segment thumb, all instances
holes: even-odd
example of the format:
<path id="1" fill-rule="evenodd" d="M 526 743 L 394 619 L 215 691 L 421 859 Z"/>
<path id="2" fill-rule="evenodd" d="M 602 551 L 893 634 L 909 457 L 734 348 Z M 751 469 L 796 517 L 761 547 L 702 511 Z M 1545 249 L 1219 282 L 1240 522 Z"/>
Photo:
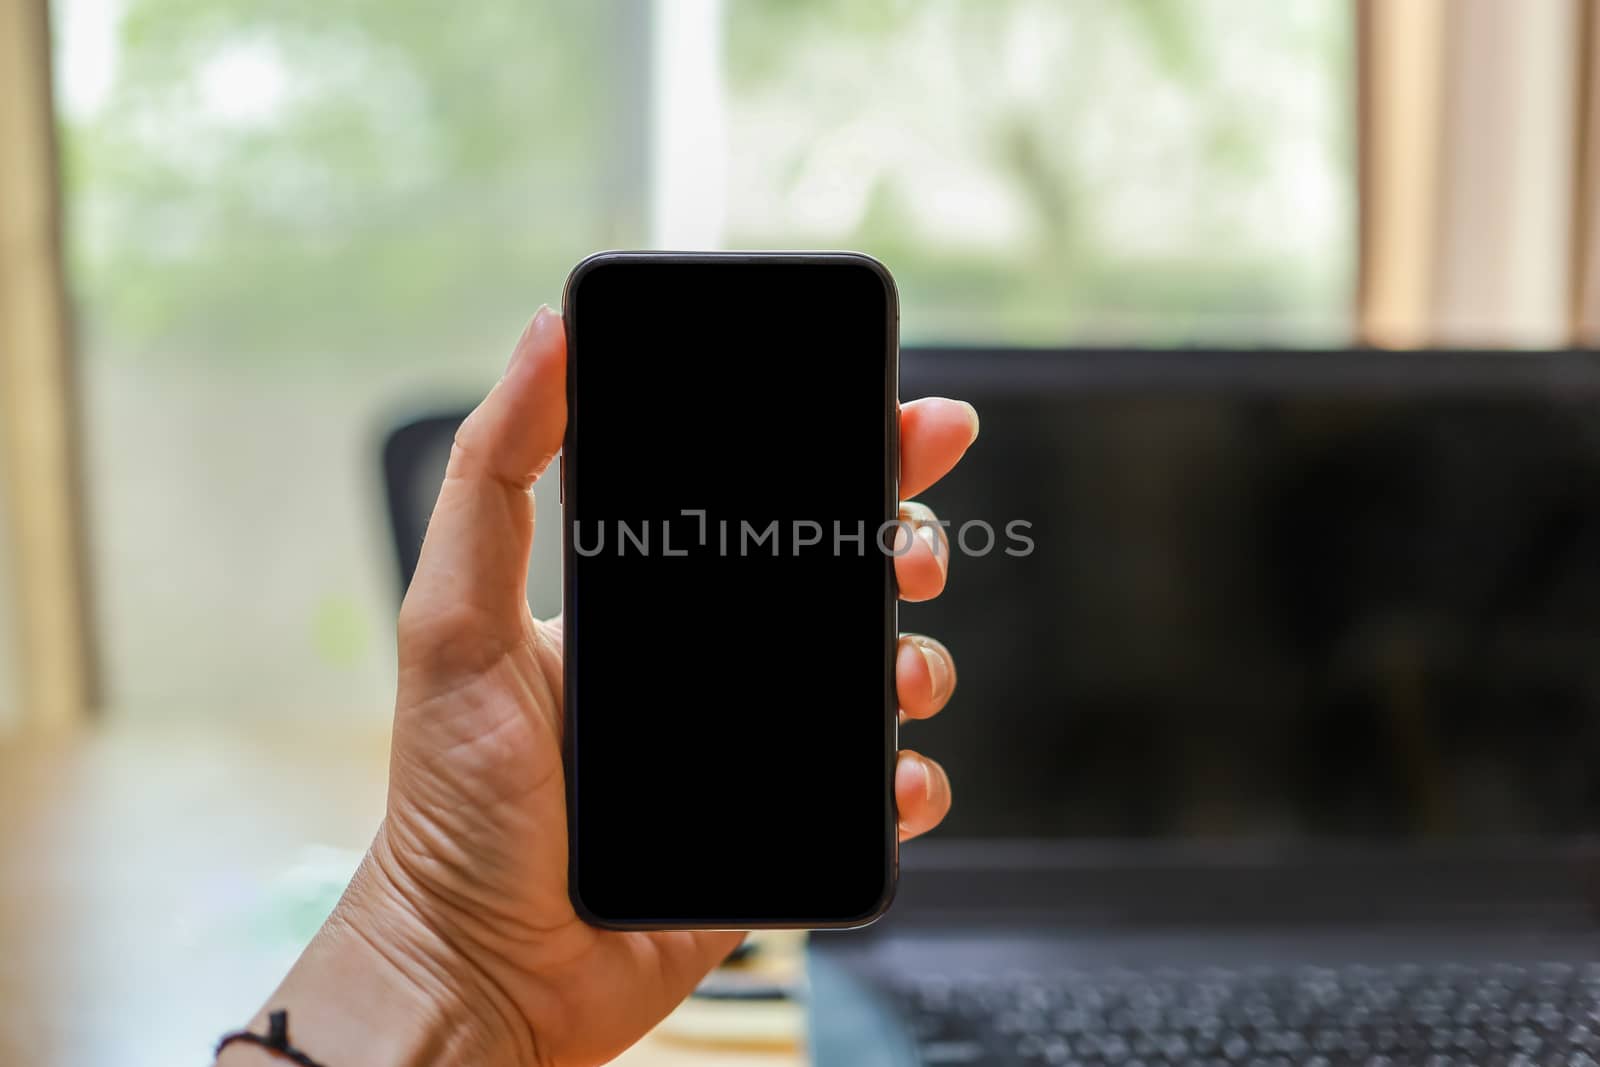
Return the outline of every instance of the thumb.
<path id="1" fill-rule="evenodd" d="M 525 591 L 535 516 L 531 487 L 561 446 L 566 418 L 564 327 L 559 313 L 541 306 L 518 341 L 504 376 L 457 430 L 441 490 L 422 545 L 418 566 L 400 613 L 401 666 L 445 655 L 464 671 L 480 667 L 526 637 L 530 617 Z"/>

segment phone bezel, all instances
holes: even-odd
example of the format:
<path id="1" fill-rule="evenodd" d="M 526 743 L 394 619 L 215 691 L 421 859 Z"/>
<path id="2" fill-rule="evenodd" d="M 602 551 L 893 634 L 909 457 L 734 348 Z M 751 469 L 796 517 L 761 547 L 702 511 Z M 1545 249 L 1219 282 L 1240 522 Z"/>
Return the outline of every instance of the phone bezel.
<path id="1" fill-rule="evenodd" d="M 885 287 L 884 358 L 884 474 L 886 521 L 899 515 L 898 292 L 891 274 L 883 264 L 867 254 L 849 251 L 803 252 L 779 251 L 727 252 L 647 251 L 606 251 L 590 255 L 575 266 L 565 282 L 562 301 L 567 347 L 567 422 L 560 467 L 563 541 L 563 603 L 566 620 L 578 619 L 574 601 L 574 545 L 572 530 L 579 498 L 572 481 L 578 465 L 566 461 L 572 455 L 575 430 L 580 411 L 576 367 L 581 335 L 575 297 L 584 279 L 599 267 L 616 264 L 671 265 L 748 265 L 754 268 L 775 264 L 868 268 Z M 618 930 L 850 929 L 868 925 L 887 912 L 897 889 L 899 862 L 898 818 L 893 779 L 898 752 L 898 702 L 894 684 L 894 663 L 898 637 L 898 593 L 891 565 L 886 564 L 884 607 L 884 807 L 881 816 L 885 832 L 883 890 L 878 900 L 863 913 L 844 916 L 831 915 L 773 916 L 755 920 L 744 917 L 683 919 L 669 916 L 620 918 L 598 914 L 583 901 L 574 873 L 579 867 L 575 814 L 579 805 L 574 720 L 578 700 L 573 651 L 578 627 L 569 624 L 563 627 L 564 714 L 563 749 L 567 810 L 568 896 L 579 917 L 595 927 Z"/>

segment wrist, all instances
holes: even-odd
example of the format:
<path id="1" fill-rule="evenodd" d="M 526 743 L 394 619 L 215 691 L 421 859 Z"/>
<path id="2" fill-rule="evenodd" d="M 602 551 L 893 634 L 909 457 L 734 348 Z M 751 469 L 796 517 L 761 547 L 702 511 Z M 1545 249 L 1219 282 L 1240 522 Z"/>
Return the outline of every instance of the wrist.
<path id="1" fill-rule="evenodd" d="M 248 1029 L 264 1034 L 269 1010 L 287 1010 L 290 1042 L 325 1067 L 440 1065 L 521 1065 L 532 1061 L 500 993 L 438 933 L 412 901 L 391 885 L 370 852 L 341 901 Z M 284 1061 L 262 1048 L 236 1042 L 222 1052 L 217 1067 L 267 1067 Z"/>

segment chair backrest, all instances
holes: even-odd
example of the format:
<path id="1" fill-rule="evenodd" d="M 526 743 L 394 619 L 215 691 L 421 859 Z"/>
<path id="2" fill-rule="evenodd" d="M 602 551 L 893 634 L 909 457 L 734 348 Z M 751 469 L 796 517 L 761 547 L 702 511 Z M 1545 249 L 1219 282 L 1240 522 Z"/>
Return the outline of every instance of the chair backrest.
<path id="1" fill-rule="evenodd" d="M 395 551 L 399 592 L 403 596 L 416 570 L 423 538 L 441 485 L 454 435 L 466 412 L 424 414 L 392 429 L 384 440 L 381 458 L 387 509 Z"/>
<path id="2" fill-rule="evenodd" d="M 402 598 L 417 568 L 421 547 L 446 468 L 456 430 L 468 413 L 463 410 L 426 413 L 396 426 L 384 438 L 381 459 L 388 516 L 395 552 L 397 591 Z M 546 517 L 545 533 L 535 540 L 526 592 L 531 606 L 537 617 L 553 616 L 561 610 L 561 552 L 558 465 L 553 463 L 533 488 L 538 513 Z"/>

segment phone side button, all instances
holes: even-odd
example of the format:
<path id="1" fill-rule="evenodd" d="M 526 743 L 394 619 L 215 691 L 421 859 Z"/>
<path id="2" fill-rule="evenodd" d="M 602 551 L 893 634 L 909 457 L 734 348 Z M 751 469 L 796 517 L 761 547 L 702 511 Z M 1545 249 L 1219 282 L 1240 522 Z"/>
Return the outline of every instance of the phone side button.
<path id="1" fill-rule="evenodd" d="M 565 482 L 564 467 L 564 452 L 558 455 L 558 503 L 564 504 L 564 486 Z"/>

